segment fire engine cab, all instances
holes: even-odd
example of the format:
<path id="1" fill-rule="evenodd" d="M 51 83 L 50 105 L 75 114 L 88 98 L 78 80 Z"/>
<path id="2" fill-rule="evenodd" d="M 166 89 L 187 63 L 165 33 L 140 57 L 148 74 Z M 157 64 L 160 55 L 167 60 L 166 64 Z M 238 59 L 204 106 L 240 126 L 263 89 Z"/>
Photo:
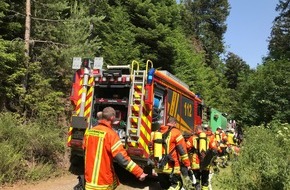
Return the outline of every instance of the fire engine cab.
<path id="1" fill-rule="evenodd" d="M 198 96 L 191 92 L 186 84 L 167 71 L 154 69 L 153 64 L 149 59 L 143 66 L 134 60 L 130 65 L 109 65 L 103 66 L 103 58 L 99 57 L 92 59 L 73 58 L 73 68 L 75 70 L 71 96 L 70 98 L 74 108 L 71 124 L 68 135 L 68 145 L 72 151 L 72 156 L 82 156 L 82 142 L 85 131 L 94 126 L 97 122 L 96 114 L 104 108 L 111 105 L 116 111 L 116 120 L 113 125 L 130 157 L 141 165 L 145 166 L 150 158 L 149 145 L 151 141 L 151 132 L 157 130 L 160 125 L 165 124 L 168 116 L 172 116 L 176 118 L 178 123 L 177 126 L 181 131 L 187 131 L 192 132 L 197 125 L 201 125 L 202 119 L 202 101 Z"/>

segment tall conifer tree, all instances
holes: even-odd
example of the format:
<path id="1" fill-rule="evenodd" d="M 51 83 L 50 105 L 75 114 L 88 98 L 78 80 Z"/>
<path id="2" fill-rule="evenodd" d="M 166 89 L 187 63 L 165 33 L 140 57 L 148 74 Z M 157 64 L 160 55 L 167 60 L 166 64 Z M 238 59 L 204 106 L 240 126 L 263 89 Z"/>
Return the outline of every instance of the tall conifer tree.
<path id="1" fill-rule="evenodd" d="M 224 52 L 224 47 L 223 36 L 226 31 L 226 24 L 225 22 L 229 13 L 229 5 L 228 0 L 184 0 L 183 3 L 185 10 L 183 16 L 183 24 L 185 27 L 187 34 L 194 37 L 199 41 L 201 41 L 201 45 L 206 53 L 206 61 L 207 65 L 213 68 L 218 68 L 220 63 L 219 58 L 220 54 Z"/>
<path id="2" fill-rule="evenodd" d="M 269 58 L 276 59 L 290 59 L 290 42 L 289 44 L 290 38 L 290 0 L 280 0 L 278 5 L 277 6 L 276 10 L 280 12 L 278 16 L 275 19 L 271 34 L 268 48 L 269 50 Z"/>

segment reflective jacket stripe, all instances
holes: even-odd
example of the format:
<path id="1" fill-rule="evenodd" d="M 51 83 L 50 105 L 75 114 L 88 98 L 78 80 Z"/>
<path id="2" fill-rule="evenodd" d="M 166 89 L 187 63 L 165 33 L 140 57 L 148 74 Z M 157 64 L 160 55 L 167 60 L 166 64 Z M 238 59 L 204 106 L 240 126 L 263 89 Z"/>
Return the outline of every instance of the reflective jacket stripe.
<path id="1" fill-rule="evenodd" d="M 130 172 L 133 170 L 136 165 L 136 163 L 135 163 L 131 160 L 127 166 L 126 169 L 127 170 Z"/>
<path id="2" fill-rule="evenodd" d="M 97 184 L 99 177 L 99 172 L 97 171 L 100 171 L 101 158 L 103 154 L 102 155 L 103 146 L 104 138 L 100 138 L 99 141 L 98 146 L 97 148 L 95 157 L 96 157 L 94 165 L 93 173 L 92 176 L 93 176 L 92 181 L 93 184 Z"/>
<path id="3" fill-rule="evenodd" d="M 120 141 L 118 141 L 112 146 L 111 151 L 113 152 L 120 146 L 122 146 L 122 142 Z"/>
<path id="4" fill-rule="evenodd" d="M 112 183 L 114 184 L 106 185 L 98 185 L 90 183 L 86 183 L 85 188 L 87 190 L 112 190 L 116 189 L 117 185 L 118 185 L 116 180 Z"/>

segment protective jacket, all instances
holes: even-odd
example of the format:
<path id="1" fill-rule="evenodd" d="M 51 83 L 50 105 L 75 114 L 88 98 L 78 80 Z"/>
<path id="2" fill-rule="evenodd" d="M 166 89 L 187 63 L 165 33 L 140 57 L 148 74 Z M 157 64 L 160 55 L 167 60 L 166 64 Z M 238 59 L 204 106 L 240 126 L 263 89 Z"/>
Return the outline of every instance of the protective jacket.
<path id="1" fill-rule="evenodd" d="M 191 168 L 194 170 L 196 170 L 200 168 L 200 161 L 198 147 L 198 136 L 196 135 L 192 135 L 194 136 L 190 136 L 188 140 L 186 142 L 187 149 L 188 151 L 189 157 L 191 164 Z"/>
<path id="2" fill-rule="evenodd" d="M 209 140 L 209 144 L 208 145 L 209 149 L 216 150 L 217 150 L 217 142 L 215 136 L 213 132 L 209 130 L 210 131 L 206 131 L 206 135 Z M 222 138 L 223 140 L 223 137 Z"/>
<path id="3" fill-rule="evenodd" d="M 221 148 L 225 148 L 227 147 L 227 143 L 228 139 L 227 138 L 227 134 L 225 132 L 221 131 L 220 132 L 218 131 L 215 132 L 215 137 L 219 147 L 219 149 Z"/>
<path id="4" fill-rule="evenodd" d="M 85 151 L 85 178 L 86 182 L 85 189 L 88 190 L 113 190 L 119 185 L 119 181 L 115 173 L 113 166 L 113 158 L 122 166 L 132 173 L 137 177 L 140 177 L 143 172 L 143 169 L 139 167 L 136 163 L 131 160 L 126 151 L 123 147 L 122 143 L 116 132 L 112 128 L 109 122 L 105 120 L 99 120 L 99 124 L 91 129 L 87 130 L 84 139 L 83 147 Z"/>
<path id="5" fill-rule="evenodd" d="M 235 141 L 235 137 L 233 133 L 228 133 L 228 145 L 232 145 L 232 146 L 236 145 Z"/>
<path id="6" fill-rule="evenodd" d="M 189 138 L 186 143 L 187 149 L 190 155 L 191 168 L 194 170 L 196 170 L 200 169 L 201 154 L 199 150 L 200 143 L 199 140 L 201 133 L 205 133 L 203 132 L 202 132 L 197 135 L 194 135 Z M 211 133 L 207 132 L 206 135 L 207 136 L 206 145 L 207 149 L 216 150 L 217 150 L 217 144 L 214 135 Z"/>
<path id="7" fill-rule="evenodd" d="M 215 138 L 218 144 L 221 143 L 221 135 L 219 131 L 217 130 L 215 133 Z"/>
<path id="8" fill-rule="evenodd" d="M 180 162 L 182 162 L 184 166 L 189 167 L 190 163 L 187 152 L 186 145 L 185 141 L 180 131 L 176 128 L 172 128 L 168 135 L 168 136 L 165 140 L 166 147 L 164 148 L 163 153 L 164 154 L 170 154 L 172 161 L 169 162 L 161 169 L 156 168 L 156 172 L 161 173 L 167 173 L 169 174 L 173 172 L 173 173 L 178 174 L 180 173 Z M 162 125 L 160 128 L 160 131 L 163 135 L 171 126 Z"/>

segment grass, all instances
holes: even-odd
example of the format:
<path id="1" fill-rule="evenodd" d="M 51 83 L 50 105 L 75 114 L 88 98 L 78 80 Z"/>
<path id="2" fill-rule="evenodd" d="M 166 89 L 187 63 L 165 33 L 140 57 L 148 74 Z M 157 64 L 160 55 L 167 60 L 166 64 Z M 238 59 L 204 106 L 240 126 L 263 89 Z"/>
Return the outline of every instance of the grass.
<path id="1" fill-rule="evenodd" d="M 229 189 L 233 190 L 233 189 L 226 186 L 228 185 L 224 183 L 221 179 L 224 179 L 222 178 L 232 176 L 231 165 L 232 164 L 228 164 L 230 165 L 225 168 L 220 168 L 219 172 L 214 174 L 211 182 L 212 186 L 212 189 L 215 190 L 222 190 Z"/>

